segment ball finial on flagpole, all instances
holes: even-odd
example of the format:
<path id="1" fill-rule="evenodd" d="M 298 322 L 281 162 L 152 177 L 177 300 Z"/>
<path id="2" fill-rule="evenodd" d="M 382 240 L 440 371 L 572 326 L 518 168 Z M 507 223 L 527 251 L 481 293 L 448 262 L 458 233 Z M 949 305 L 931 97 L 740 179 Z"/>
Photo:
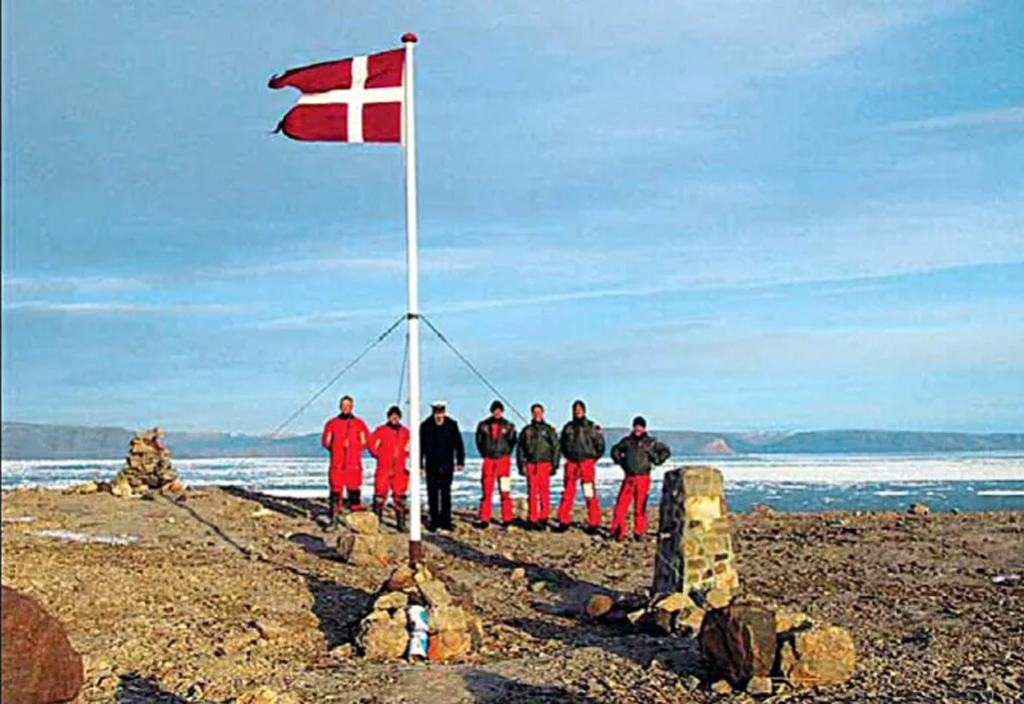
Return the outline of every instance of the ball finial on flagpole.
<path id="1" fill-rule="evenodd" d="M 419 40 L 415 33 L 410 32 L 405 34 L 401 38 L 402 43 L 415 43 Z"/>

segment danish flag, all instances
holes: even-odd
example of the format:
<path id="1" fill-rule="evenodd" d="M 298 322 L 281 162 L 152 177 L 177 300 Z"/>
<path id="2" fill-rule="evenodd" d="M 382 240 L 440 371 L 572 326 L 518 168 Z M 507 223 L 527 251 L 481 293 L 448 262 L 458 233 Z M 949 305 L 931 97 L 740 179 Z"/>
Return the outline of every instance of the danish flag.
<path id="1" fill-rule="evenodd" d="M 402 116 L 405 49 L 397 49 L 368 56 L 359 56 L 292 69 L 269 80 L 270 89 L 293 87 L 302 92 L 297 104 L 285 115 L 276 129 L 293 139 L 305 141 L 368 142 L 385 142 L 398 143 L 403 141 Z"/>

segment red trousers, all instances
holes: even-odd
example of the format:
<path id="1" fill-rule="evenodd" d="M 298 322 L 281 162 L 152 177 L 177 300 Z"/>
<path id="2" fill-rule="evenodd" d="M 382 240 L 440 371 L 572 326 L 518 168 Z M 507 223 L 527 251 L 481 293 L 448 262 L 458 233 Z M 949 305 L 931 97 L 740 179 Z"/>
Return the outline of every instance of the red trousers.
<path id="1" fill-rule="evenodd" d="M 646 513 L 647 503 L 652 478 L 648 475 L 638 475 L 636 476 L 627 476 L 624 480 L 619 493 L 610 530 L 612 535 L 621 540 L 625 538 L 627 521 L 631 503 L 633 504 L 634 514 L 634 535 L 642 535 L 646 533 L 648 521 Z"/>
<path id="2" fill-rule="evenodd" d="M 550 485 L 552 466 L 550 462 L 526 464 L 526 472 L 528 487 L 529 509 L 529 522 L 534 523 L 547 521 L 551 512 Z"/>
<path id="3" fill-rule="evenodd" d="M 573 506 L 575 501 L 577 482 L 582 484 L 588 515 L 588 525 L 595 528 L 601 525 L 601 510 L 596 488 L 596 459 L 587 459 L 580 462 L 567 461 L 565 467 L 564 489 L 559 509 L 559 519 L 560 523 L 567 526 L 571 523 Z"/>
<path id="4" fill-rule="evenodd" d="M 408 489 L 410 478 L 409 472 L 405 469 L 390 468 L 382 463 L 376 468 L 374 486 L 374 498 L 382 502 L 386 501 L 390 492 L 395 502 L 400 497 L 405 497 L 408 493 Z"/>
<path id="5" fill-rule="evenodd" d="M 482 498 L 479 513 L 479 521 L 484 522 L 490 522 L 492 513 L 492 502 L 495 484 L 499 484 L 499 491 L 501 499 L 502 521 L 507 523 L 512 521 L 514 516 L 511 494 L 511 455 L 497 459 L 484 459 L 482 470 Z"/>
<path id="6" fill-rule="evenodd" d="M 332 462 L 329 469 L 329 484 L 331 493 L 342 495 L 346 489 L 349 492 L 359 491 L 361 487 L 363 470 L 360 465 L 352 465 L 346 466 L 342 464 L 336 464 Z"/>

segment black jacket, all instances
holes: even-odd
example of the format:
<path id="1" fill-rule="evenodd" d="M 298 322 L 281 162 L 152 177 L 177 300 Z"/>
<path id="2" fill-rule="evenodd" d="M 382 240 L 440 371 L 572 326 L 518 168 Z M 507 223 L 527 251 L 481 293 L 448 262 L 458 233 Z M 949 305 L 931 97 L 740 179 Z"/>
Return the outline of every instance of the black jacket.
<path id="1" fill-rule="evenodd" d="M 606 449 L 605 439 L 601 427 L 588 418 L 575 419 L 565 424 L 562 431 L 560 443 L 562 453 L 569 462 L 580 462 L 586 459 L 601 459 Z"/>
<path id="2" fill-rule="evenodd" d="M 611 450 L 611 457 L 614 462 L 624 469 L 626 476 L 649 475 L 653 467 L 664 463 L 671 455 L 670 449 L 654 437 L 646 433 L 640 436 L 632 433 L 619 441 Z"/>
<path id="3" fill-rule="evenodd" d="M 475 437 L 476 446 L 481 457 L 485 459 L 497 459 L 511 455 L 516 446 L 517 434 L 514 424 L 504 418 L 499 420 L 490 415 L 477 425 Z M 499 424 L 500 430 L 497 439 L 492 435 L 492 424 Z"/>
<path id="4" fill-rule="evenodd" d="M 531 421 L 520 433 L 516 451 L 517 463 L 520 473 L 525 473 L 526 465 L 530 463 L 537 463 L 550 462 L 552 466 L 552 473 L 556 472 L 560 459 L 560 442 L 558 432 L 554 426 L 544 422 Z"/>
<path id="5" fill-rule="evenodd" d="M 420 424 L 420 431 L 421 454 L 423 465 L 429 470 L 451 465 L 463 466 L 465 462 L 465 449 L 461 433 L 457 421 L 447 416 L 442 424 L 438 425 L 432 415 Z"/>

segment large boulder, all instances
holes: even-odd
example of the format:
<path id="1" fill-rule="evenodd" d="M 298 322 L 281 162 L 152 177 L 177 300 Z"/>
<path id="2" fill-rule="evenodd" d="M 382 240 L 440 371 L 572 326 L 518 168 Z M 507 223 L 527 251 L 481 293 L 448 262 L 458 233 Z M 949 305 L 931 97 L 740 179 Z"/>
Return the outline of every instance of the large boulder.
<path id="1" fill-rule="evenodd" d="M 71 701 L 77 696 L 83 682 L 83 664 L 81 656 L 75 652 L 61 623 L 51 616 L 33 599 L 7 586 L 2 586 L 2 697 L 2 701 L 20 704 L 46 704 Z"/>
<path id="2" fill-rule="evenodd" d="M 699 635 L 701 650 L 716 676 L 725 679 L 734 689 L 743 689 L 752 677 L 766 677 L 771 675 L 776 655 L 776 632 L 774 611 L 758 605 L 743 604 L 708 611 L 704 618 Z"/>
<path id="3" fill-rule="evenodd" d="M 852 678 L 856 667 L 856 654 L 854 644 L 849 632 L 838 626 L 807 626 L 779 635 L 778 672 L 792 684 L 799 687 L 810 687 L 843 683 Z"/>

